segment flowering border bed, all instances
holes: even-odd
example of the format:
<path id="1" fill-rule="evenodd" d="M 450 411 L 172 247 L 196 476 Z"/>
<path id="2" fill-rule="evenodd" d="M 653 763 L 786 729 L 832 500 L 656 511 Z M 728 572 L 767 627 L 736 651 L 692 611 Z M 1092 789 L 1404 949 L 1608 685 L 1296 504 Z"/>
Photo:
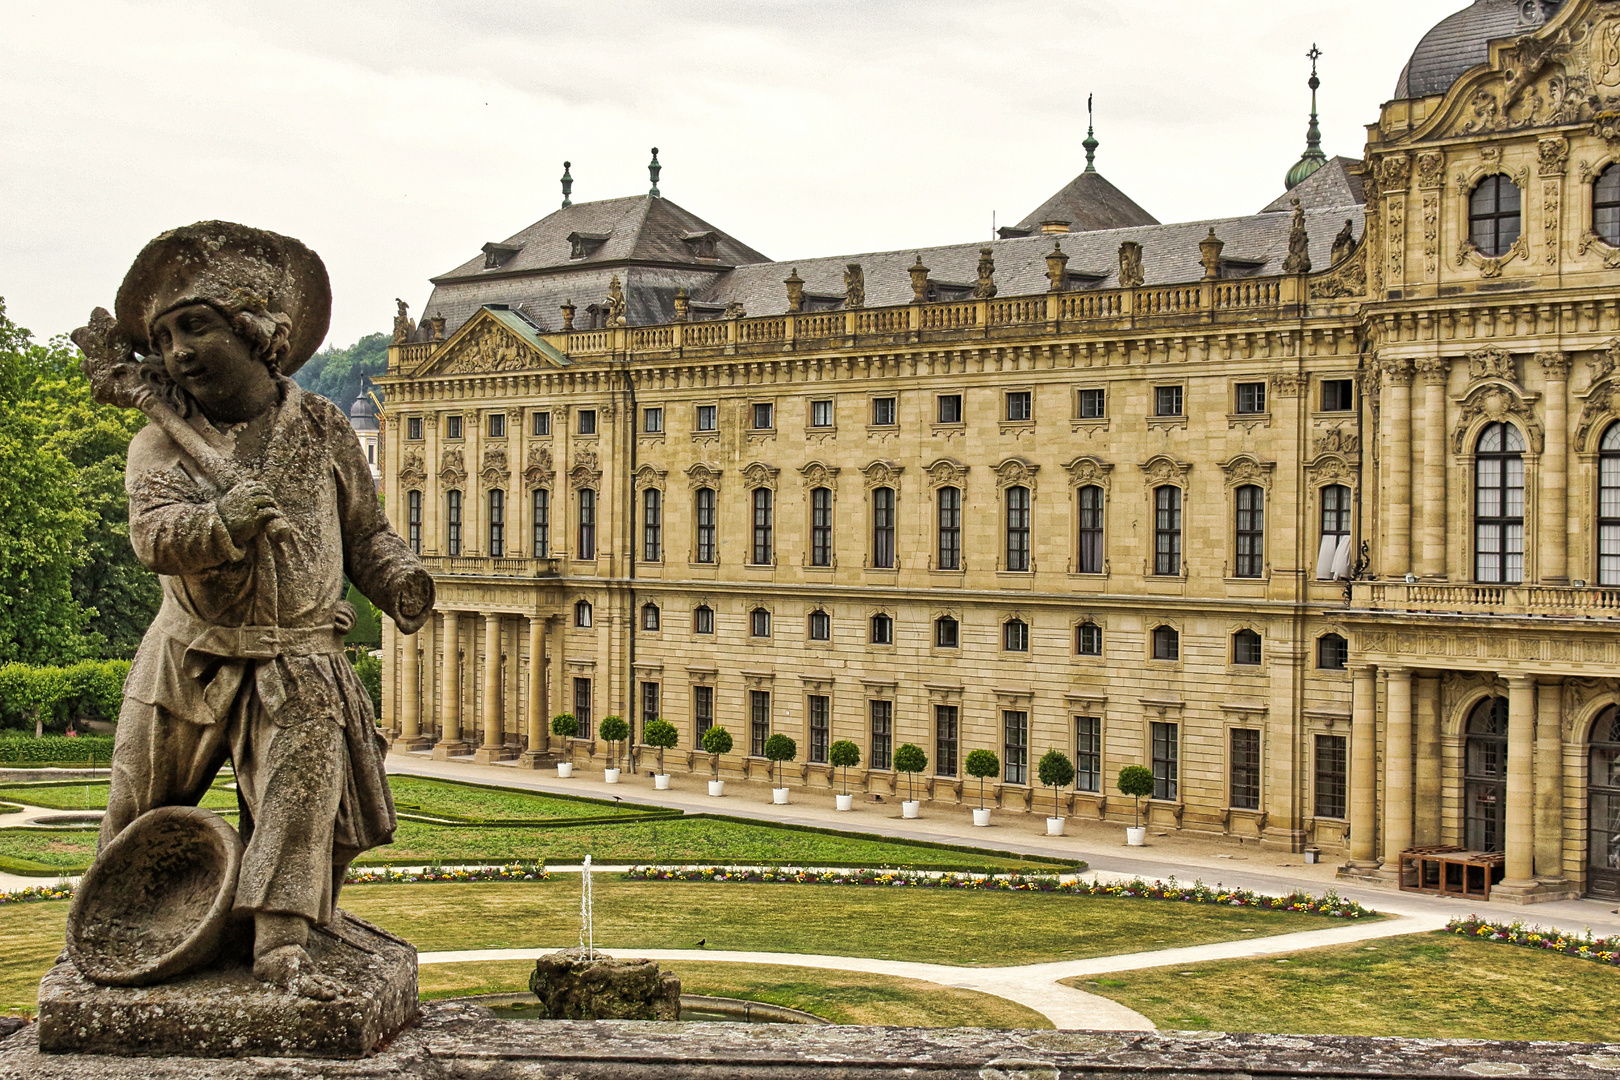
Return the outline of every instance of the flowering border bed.
<path id="1" fill-rule="evenodd" d="M 32 886 L 14 890 L 0 890 L 0 906 L 19 903 L 68 899 L 73 895 L 73 885 L 64 882 L 48 886 Z"/>
<path id="2" fill-rule="evenodd" d="M 548 881 L 554 876 L 542 863 L 514 863 L 500 866 L 469 866 L 429 867 L 415 871 L 404 871 L 390 868 L 352 870 L 345 880 L 345 884 L 404 884 L 523 881 Z M 71 899 L 74 891 L 74 885 L 65 881 L 48 886 L 36 886 L 10 891 L 0 890 L 0 905 L 40 901 Z"/>
<path id="3" fill-rule="evenodd" d="M 1519 922 L 1508 924 L 1483 920 L 1473 914 L 1464 918 L 1452 918 L 1446 925 L 1446 930 L 1462 936 L 1534 949 L 1551 951 L 1581 959 L 1620 966 L 1620 938 L 1594 937 L 1590 930 L 1579 935 Z"/>
<path id="4" fill-rule="evenodd" d="M 711 867 L 634 867 L 623 875 L 627 880 L 648 881 L 719 882 L 841 885 L 960 889 L 974 891 L 1048 892 L 1072 895 L 1146 899 L 1303 913 L 1350 920 L 1373 917 L 1378 913 L 1331 891 L 1320 897 L 1298 890 L 1286 896 L 1273 896 L 1196 881 L 1188 886 L 1175 880 L 1148 882 L 1140 878 L 1127 882 L 1095 883 L 1078 880 L 1064 882 L 1053 876 L 1015 874 L 1000 876 L 954 873 L 934 874 L 886 870 L 812 871 L 777 868 L 756 869 Z"/>

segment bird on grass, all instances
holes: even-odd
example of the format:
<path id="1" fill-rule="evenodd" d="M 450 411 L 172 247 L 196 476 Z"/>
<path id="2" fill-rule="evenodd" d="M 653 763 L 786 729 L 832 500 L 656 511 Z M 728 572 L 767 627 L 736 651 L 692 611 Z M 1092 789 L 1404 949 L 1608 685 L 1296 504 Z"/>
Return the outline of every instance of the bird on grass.
<path id="1" fill-rule="evenodd" d="M 701 948 L 706 948 L 706 938 L 700 940 L 696 943 L 696 947 Z"/>

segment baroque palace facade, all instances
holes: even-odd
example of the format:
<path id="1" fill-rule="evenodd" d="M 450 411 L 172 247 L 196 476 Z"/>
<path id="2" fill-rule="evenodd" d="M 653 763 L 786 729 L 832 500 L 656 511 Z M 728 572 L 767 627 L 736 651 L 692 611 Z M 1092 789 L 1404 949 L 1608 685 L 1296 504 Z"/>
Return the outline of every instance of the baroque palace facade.
<path id="1" fill-rule="evenodd" d="M 700 732 L 720 723 L 737 739 L 721 775 L 765 778 L 764 738 L 785 731 L 801 748 L 788 782 L 826 791 L 828 744 L 848 738 L 863 751 L 853 782 L 885 797 L 906 789 L 891 756 L 906 741 L 929 754 L 919 789 L 936 804 L 973 800 L 966 753 L 992 748 L 1004 767 L 987 792 L 1001 808 L 1051 807 L 1034 763 L 1056 747 L 1079 765 L 1058 803 L 1076 819 L 1131 817 L 1112 780 L 1125 764 L 1153 769 L 1152 825 L 1324 851 L 1354 876 L 1391 876 L 1403 849 L 1439 845 L 1504 853 L 1498 897 L 1620 896 L 1620 395 L 1620 2 L 1477 0 L 1426 34 L 1367 136 L 1365 160 L 1326 159 L 1311 136 L 1284 196 L 1250 216 L 1161 226 L 1092 166 L 1050 200 L 993 242 L 776 263 L 657 194 L 649 195 L 578 204 L 563 208 L 437 279 L 420 326 L 400 312 L 388 373 L 383 488 L 392 516 L 438 575 L 441 613 L 418 635 L 385 637 L 385 718 L 399 750 L 530 763 L 606 751 L 589 740 L 547 751 L 550 715 L 625 716 L 635 737 L 659 715 L 681 730 L 671 767 L 708 773 Z"/>

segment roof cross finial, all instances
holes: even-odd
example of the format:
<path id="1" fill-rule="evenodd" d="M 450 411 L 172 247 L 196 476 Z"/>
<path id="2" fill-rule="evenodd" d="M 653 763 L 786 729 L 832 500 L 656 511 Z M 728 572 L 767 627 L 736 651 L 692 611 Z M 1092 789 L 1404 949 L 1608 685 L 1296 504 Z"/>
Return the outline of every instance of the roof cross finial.
<path id="1" fill-rule="evenodd" d="M 1094 161 L 1095 153 L 1099 144 L 1094 135 L 1092 111 L 1092 95 L 1088 93 L 1087 107 L 1088 111 L 1088 127 L 1087 136 L 1082 144 L 1086 152 L 1086 165 L 1085 172 L 1095 172 Z"/>
<path id="2" fill-rule="evenodd" d="M 563 195 L 562 208 L 567 208 L 572 205 L 570 197 L 573 180 L 570 173 L 571 163 L 565 160 L 565 170 L 561 180 L 562 191 Z"/>
<path id="3" fill-rule="evenodd" d="M 1306 56 L 1311 62 L 1311 74 L 1307 82 L 1311 92 L 1311 107 L 1307 133 L 1307 146 L 1301 158 L 1289 171 L 1285 180 L 1286 187 L 1289 191 L 1326 164 L 1326 157 L 1321 148 L 1321 135 L 1318 120 L 1316 94 L 1321 82 L 1317 74 L 1317 60 L 1323 53 L 1314 42 Z"/>
<path id="4" fill-rule="evenodd" d="M 661 197 L 658 185 L 659 176 L 662 167 L 658 161 L 659 150 L 656 146 L 651 149 L 652 157 L 648 167 L 651 180 L 651 186 L 649 194 L 654 197 Z"/>

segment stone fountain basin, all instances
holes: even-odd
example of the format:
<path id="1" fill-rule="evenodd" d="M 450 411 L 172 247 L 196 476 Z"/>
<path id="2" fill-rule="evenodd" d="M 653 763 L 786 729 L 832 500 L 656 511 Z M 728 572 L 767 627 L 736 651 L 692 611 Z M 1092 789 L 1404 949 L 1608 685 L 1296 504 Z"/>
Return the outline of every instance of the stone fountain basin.
<path id="1" fill-rule="evenodd" d="M 681 994 L 681 1022 L 697 1021 L 826 1025 L 830 1022 L 809 1012 L 743 999 L 687 994 Z M 533 993 L 501 993 L 445 999 L 446 1003 L 480 1006 L 489 1009 L 494 1018 L 502 1020 L 540 1020 L 538 1003 Z"/>
<path id="2" fill-rule="evenodd" d="M 43 815 L 31 819 L 30 825 L 63 826 L 76 826 L 89 824 L 100 825 L 105 811 L 90 811 L 59 813 Z"/>

